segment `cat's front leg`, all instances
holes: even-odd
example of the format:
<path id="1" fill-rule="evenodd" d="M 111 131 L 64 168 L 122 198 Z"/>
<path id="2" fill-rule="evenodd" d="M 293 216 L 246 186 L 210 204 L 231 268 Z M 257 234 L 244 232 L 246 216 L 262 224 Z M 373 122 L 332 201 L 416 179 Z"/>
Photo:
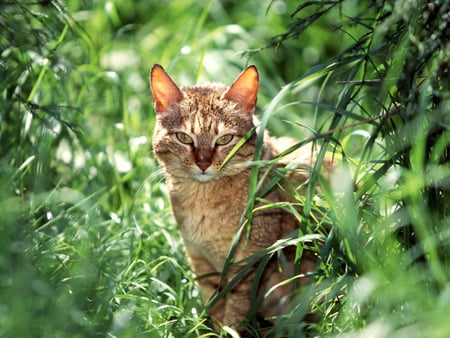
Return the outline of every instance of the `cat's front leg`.
<path id="1" fill-rule="evenodd" d="M 208 313 L 210 316 L 216 331 L 220 332 L 220 325 L 223 321 L 224 317 L 225 299 L 223 298 L 218 300 L 214 305 L 210 306 L 209 305 L 217 291 L 220 290 L 220 286 L 221 278 L 220 273 L 216 272 L 213 266 L 205 258 L 200 255 L 192 254 L 187 249 L 187 255 L 194 273 L 196 276 L 196 282 L 200 290 L 203 302 L 207 306 L 209 306 Z"/>
<path id="2" fill-rule="evenodd" d="M 229 326 L 240 331 L 242 322 L 246 319 L 249 310 L 251 306 L 250 302 L 251 292 L 253 285 L 254 277 L 255 273 L 253 268 L 251 271 L 241 278 L 238 282 L 225 296 L 225 304 L 223 320 L 223 325 Z M 240 269 L 234 268 L 234 273 L 230 274 L 234 277 L 228 279 L 231 280 L 239 273 Z"/>

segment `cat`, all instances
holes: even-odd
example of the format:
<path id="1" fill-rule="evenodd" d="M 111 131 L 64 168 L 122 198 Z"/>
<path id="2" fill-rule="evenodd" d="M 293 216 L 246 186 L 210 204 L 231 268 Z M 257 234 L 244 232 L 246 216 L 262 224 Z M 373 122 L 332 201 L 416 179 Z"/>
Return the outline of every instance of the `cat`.
<path id="1" fill-rule="evenodd" d="M 255 126 L 254 113 L 259 85 L 259 75 L 256 66 L 248 66 L 230 86 L 219 84 L 206 84 L 179 88 L 162 67 L 156 63 L 150 71 L 150 84 L 156 116 L 156 122 L 152 141 L 154 153 L 159 163 L 164 167 L 172 211 L 179 228 L 189 262 L 195 275 L 205 304 L 244 268 L 242 260 L 269 247 L 279 240 L 298 229 L 298 222 L 292 214 L 280 208 L 261 210 L 254 213 L 248 237 L 243 233 L 232 258 L 234 263 L 224 277 L 223 270 L 233 241 L 239 228 L 248 203 L 249 183 L 257 136 L 253 134 L 226 163 L 227 156 L 241 139 Z M 251 268 L 221 299 L 210 307 L 209 313 L 218 332 L 223 324 L 243 332 L 243 322 L 251 305 L 251 295 L 257 268 Z M 290 267 L 283 266 L 274 258 L 268 263 L 259 281 L 257 294 L 260 296 L 285 279 L 292 277 L 295 247 L 285 249 L 284 253 Z M 292 291 L 292 284 L 274 288 L 264 300 L 258 315 L 269 320 L 287 309 L 289 303 L 285 301 Z M 270 160 L 280 153 L 279 147 L 284 141 L 266 135 L 262 153 L 262 160 Z M 317 258 L 312 251 L 304 250 L 297 276 L 313 271 Z M 264 199 L 274 203 L 284 201 L 282 189 L 277 186 L 264 195 Z M 304 163 L 312 163 L 313 159 L 308 151 L 305 156 Z M 308 175 L 299 175 L 296 180 L 306 181 Z M 308 278 L 302 277 L 300 283 L 306 283 Z"/>

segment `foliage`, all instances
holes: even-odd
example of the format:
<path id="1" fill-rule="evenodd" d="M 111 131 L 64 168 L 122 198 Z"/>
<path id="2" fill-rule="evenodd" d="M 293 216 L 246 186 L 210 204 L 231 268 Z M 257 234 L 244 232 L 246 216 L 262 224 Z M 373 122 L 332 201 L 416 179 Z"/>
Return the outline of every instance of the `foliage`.
<path id="1" fill-rule="evenodd" d="M 343 305 L 337 306 L 336 322 L 330 327 L 331 334 L 359 330 L 361 336 L 377 334 L 384 336 L 417 335 L 444 336 L 448 329 L 446 325 L 436 326 L 436 322 L 445 322 L 443 314 L 448 306 L 447 300 L 449 270 L 447 229 L 449 192 L 448 188 L 449 166 L 449 131 L 448 127 L 449 105 L 448 69 L 450 28 L 447 19 L 450 8 L 447 4 L 436 2 L 360 2 L 361 7 L 347 15 L 346 1 L 315 2 L 310 0 L 296 9 L 297 16 L 288 33 L 273 38 L 272 43 L 277 44 L 296 37 L 323 15 L 338 8 L 347 19 L 339 24 L 338 29 L 351 36 L 354 41 L 345 51 L 307 76 L 327 74 L 322 97 L 329 98 L 327 89 L 334 81 L 342 87 L 334 99 L 311 102 L 318 109 L 332 112 L 330 122 L 321 125 L 315 138 L 324 138 L 324 145 L 341 154 L 346 164 L 333 175 L 326 194 L 333 231 L 328 239 L 332 244 L 326 258 L 330 275 L 333 296 L 321 304 L 324 313 L 331 314 L 341 295 L 345 295 Z M 336 261 L 345 260 L 344 283 L 336 283 Z M 357 154 L 353 154 L 355 145 L 350 138 L 362 138 Z M 304 81 L 304 75 L 295 85 Z M 318 325 L 331 325 L 326 321 Z M 321 281 L 317 287 L 321 290 Z"/>
<path id="2" fill-rule="evenodd" d="M 304 213 L 297 215 L 305 232 L 319 229 L 324 244 L 312 247 L 321 257 L 313 284 L 301 292 L 297 306 L 273 328 L 276 336 L 445 336 L 450 329 L 446 318 L 449 308 L 449 202 L 450 6 L 446 1 L 422 1 L 363 0 L 238 2 L 212 0 L 206 3 L 159 1 L 42 1 L 14 0 L 0 2 L 0 209 L 2 214 L 0 256 L 0 336 L 50 336 L 190 337 L 213 336 L 187 264 L 168 205 L 162 173 L 151 154 L 150 136 L 154 121 L 147 81 L 148 71 L 153 63 L 162 63 L 181 84 L 217 79 L 228 84 L 248 62 L 257 64 L 263 81 L 258 100 L 263 122 L 274 134 L 294 136 L 300 144 L 312 142 L 321 147 L 318 164 L 304 193 L 295 196 Z M 342 163 L 328 182 L 319 175 L 319 165 L 326 153 Z M 310 312 L 322 315 L 320 320 L 306 327 L 305 320 Z M 304 245 L 302 236 L 278 245 L 296 244 L 300 251 Z M 277 250 L 273 247 L 255 258 L 263 258 Z M 314 192 L 319 181 L 322 193 Z M 283 206 L 294 212 L 293 204 Z"/>

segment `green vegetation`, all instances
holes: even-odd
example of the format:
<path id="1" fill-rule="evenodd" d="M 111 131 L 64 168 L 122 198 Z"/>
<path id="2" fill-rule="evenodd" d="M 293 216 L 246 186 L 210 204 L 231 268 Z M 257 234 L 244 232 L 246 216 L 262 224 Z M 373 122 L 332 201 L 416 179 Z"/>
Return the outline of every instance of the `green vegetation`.
<path id="1" fill-rule="evenodd" d="M 258 65 L 262 81 L 258 104 L 262 121 L 275 134 L 317 143 L 322 149 L 343 162 L 328 184 L 315 170 L 305 194 L 296 196 L 305 216 L 300 216 L 302 230 L 317 229 L 316 215 L 321 214 L 319 228 L 332 227 L 317 250 L 322 258 L 312 285 L 301 293 L 298 305 L 273 329 L 279 337 L 322 336 L 366 337 L 446 337 L 450 331 L 448 316 L 450 309 L 450 152 L 450 4 L 446 1 L 343 0 L 323 1 L 150 1 L 44 1 L 10 0 L 0 2 L 0 244 L 0 337 L 214 337 L 188 267 L 167 200 L 162 172 L 151 154 L 151 133 L 154 121 L 147 76 L 152 64 L 161 63 L 181 85 L 210 80 L 230 83 L 248 62 Z M 305 329 L 304 319 L 309 308 L 323 318 Z M 312 186 L 320 181 L 321 193 L 315 196 Z"/>

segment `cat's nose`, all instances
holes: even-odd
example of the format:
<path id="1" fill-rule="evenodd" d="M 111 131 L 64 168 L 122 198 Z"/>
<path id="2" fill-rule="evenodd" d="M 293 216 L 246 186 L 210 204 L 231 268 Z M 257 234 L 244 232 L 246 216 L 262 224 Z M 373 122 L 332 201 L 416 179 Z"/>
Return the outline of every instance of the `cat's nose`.
<path id="1" fill-rule="evenodd" d="M 196 165 L 203 171 L 205 171 L 211 164 L 211 160 L 207 157 L 201 156 L 196 161 Z"/>

